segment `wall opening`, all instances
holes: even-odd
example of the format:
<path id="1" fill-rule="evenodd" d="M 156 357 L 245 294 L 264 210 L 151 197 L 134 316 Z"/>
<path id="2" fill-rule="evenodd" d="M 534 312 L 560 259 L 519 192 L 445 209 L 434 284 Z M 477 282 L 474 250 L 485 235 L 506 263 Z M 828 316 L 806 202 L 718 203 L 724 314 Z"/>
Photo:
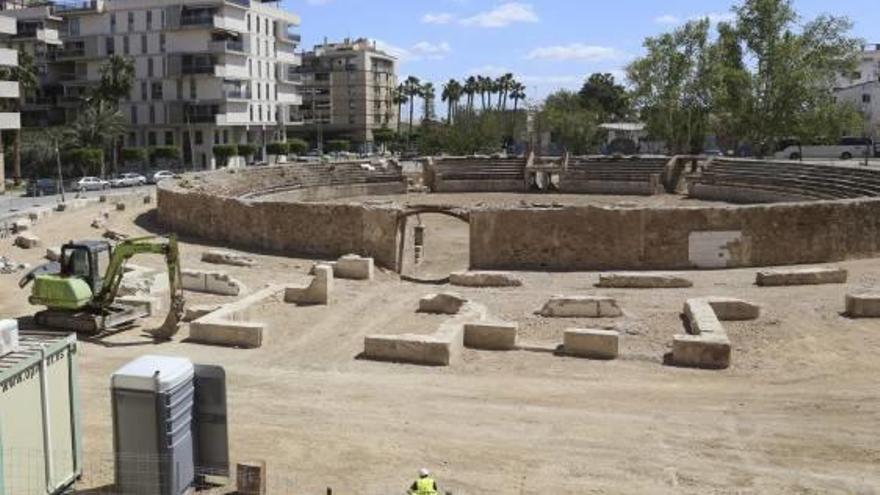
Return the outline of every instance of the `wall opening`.
<path id="1" fill-rule="evenodd" d="M 418 212 L 409 212 L 399 219 L 398 273 L 406 280 L 427 283 L 442 283 L 448 280 L 450 273 L 469 269 L 470 254 L 470 227 L 466 214 L 458 212 L 436 211 Z"/>

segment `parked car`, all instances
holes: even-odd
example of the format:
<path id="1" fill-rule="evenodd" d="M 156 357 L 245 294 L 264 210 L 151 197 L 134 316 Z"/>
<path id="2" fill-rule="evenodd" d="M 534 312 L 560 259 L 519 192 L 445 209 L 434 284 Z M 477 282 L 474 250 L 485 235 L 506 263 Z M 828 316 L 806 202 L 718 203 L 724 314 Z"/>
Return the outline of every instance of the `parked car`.
<path id="1" fill-rule="evenodd" d="M 86 176 L 88 177 L 83 177 L 73 183 L 73 189 L 78 191 L 101 190 L 109 188 L 111 184 L 107 181 L 94 176 Z"/>
<path id="2" fill-rule="evenodd" d="M 166 170 L 162 170 L 154 173 L 150 180 L 150 184 L 157 184 L 162 180 L 175 178 L 175 174 L 173 172 Z"/>
<path id="3" fill-rule="evenodd" d="M 135 173 L 124 173 L 118 177 L 110 180 L 111 187 L 132 187 L 145 185 L 147 183 L 147 179 L 143 175 Z"/>
<path id="4" fill-rule="evenodd" d="M 802 145 L 795 140 L 788 139 L 781 141 L 778 150 L 775 154 L 775 158 L 797 160 L 804 158 L 837 159 L 848 160 L 854 158 L 864 157 L 866 154 L 870 154 L 874 149 L 874 143 L 870 138 L 852 137 L 843 137 L 837 145 Z"/>
<path id="5" fill-rule="evenodd" d="M 56 179 L 36 179 L 28 181 L 25 195 L 32 197 L 54 195 L 59 193 L 58 182 Z"/>

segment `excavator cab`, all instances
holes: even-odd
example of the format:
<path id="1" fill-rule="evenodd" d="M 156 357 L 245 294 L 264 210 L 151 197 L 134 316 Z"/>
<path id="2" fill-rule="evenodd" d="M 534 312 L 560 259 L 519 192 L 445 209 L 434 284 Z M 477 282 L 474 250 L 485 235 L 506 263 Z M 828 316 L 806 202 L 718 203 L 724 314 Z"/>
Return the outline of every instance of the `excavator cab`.
<path id="1" fill-rule="evenodd" d="M 103 241 L 82 241 L 76 242 L 72 241 L 62 247 L 61 254 L 61 269 L 60 276 L 65 277 L 74 277 L 84 280 L 89 286 L 93 294 L 97 294 L 102 288 L 104 276 L 107 272 L 112 255 L 112 248 L 109 242 Z"/>

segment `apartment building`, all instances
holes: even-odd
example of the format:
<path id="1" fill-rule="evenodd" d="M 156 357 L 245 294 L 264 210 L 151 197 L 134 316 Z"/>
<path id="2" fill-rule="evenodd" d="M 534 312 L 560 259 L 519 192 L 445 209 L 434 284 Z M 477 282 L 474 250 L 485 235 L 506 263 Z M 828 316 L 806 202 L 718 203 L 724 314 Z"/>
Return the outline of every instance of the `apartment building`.
<path id="1" fill-rule="evenodd" d="M 835 90 L 835 94 L 838 101 L 851 103 L 860 109 L 867 119 L 868 125 L 865 131 L 876 139 L 880 139 L 880 43 L 866 46 L 860 55 L 858 68 L 851 74 L 843 75 L 838 79 Z"/>
<path id="2" fill-rule="evenodd" d="M 133 60 L 135 68 L 135 83 L 126 101 L 121 102 L 120 108 L 131 127 L 124 144 L 129 147 L 175 146 L 181 149 L 184 163 L 196 169 L 214 169 L 217 164 L 212 152 L 214 144 L 255 144 L 259 150 L 255 159 L 261 159 L 265 145 L 273 141 L 285 139 L 286 130 L 301 103 L 296 80 L 292 76 L 302 59 L 295 53 L 301 37 L 295 32 L 300 23 L 299 17 L 280 8 L 278 3 L 255 0 L 91 0 L 86 2 L 54 5 L 54 13 L 62 18 L 60 32 L 64 47 L 55 55 L 53 71 L 62 90 L 57 102 L 66 110 L 66 121 L 72 121 L 87 90 L 100 80 L 100 69 L 108 56 L 120 55 Z"/>
<path id="3" fill-rule="evenodd" d="M 378 49 L 374 41 L 363 39 L 352 40 L 346 39 L 340 43 L 324 43 L 303 54 L 301 72 L 302 76 L 302 99 L 301 116 L 303 124 L 292 132 L 304 137 L 317 147 L 318 140 L 346 139 L 352 142 L 356 151 L 369 152 L 374 148 L 373 131 L 382 127 L 397 128 L 397 107 L 393 102 L 393 95 L 397 85 L 397 61 L 395 57 Z"/>
<path id="4" fill-rule="evenodd" d="M 0 84 L 0 130 L 12 130 L 20 128 L 20 119 L 17 102 L 20 96 L 18 83 L 14 81 L 2 80 Z M 10 41 L 16 33 L 16 22 L 14 18 L 7 16 L 5 11 L 0 11 L 0 66 L 13 67 L 18 64 L 18 53 Z M 5 166 L 3 154 L 0 152 L 0 192 L 5 192 Z"/>

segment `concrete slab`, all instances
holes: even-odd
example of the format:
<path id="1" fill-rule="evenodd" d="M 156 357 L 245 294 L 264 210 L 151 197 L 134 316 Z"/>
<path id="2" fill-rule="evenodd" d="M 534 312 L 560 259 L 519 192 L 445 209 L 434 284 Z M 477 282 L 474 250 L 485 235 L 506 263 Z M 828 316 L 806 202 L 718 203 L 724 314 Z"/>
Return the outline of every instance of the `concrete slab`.
<path id="1" fill-rule="evenodd" d="M 181 274 L 181 279 L 184 290 L 220 295 L 235 296 L 242 295 L 245 291 L 244 285 L 224 272 L 184 269 Z"/>
<path id="2" fill-rule="evenodd" d="M 853 318 L 880 318 L 880 292 L 873 292 L 869 293 L 846 294 L 846 315 Z"/>
<path id="3" fill-rule="evenodd" d="M 688 324 L 688 330 L 691 335 L 699 336 L 704 334 L 726 336 L 726 332 L 721 322 L 716 315 L 715 311 L 706 298 L 690 299 L 684 304 L 684 311 Z"/>
<path id="4" fill-rule="evenodd" d="M 334 275 L 339 278 L 343 279 L 360 280 L 372 280 L 374 276 L 374 258 L 364 257 L 352 254 L 341 257 L 334 265 Z"/>
<path id="5" fill-rule="evenodd" d="M 568 318 L 575 317 L 595 318 L 616 317 L 622 316 L 622 312 L 615 299 L 603 296 L 552 296 L 536 314 L 546 317 Z"/>
<path id="6" fill-rule="evenodd" d="M 146 312 L 148 317 L 155 316 L 161 314 L 163 304 L 161 298 L 147 295 L 130 295 L 126 296 L 120 296 L 115 300 L 120 304 L 127 306 L 142 307 Z"/>
<path id="7" fill-rule="evenodd" d="M 0 320 L 0 357 L 10 353 L 18 351 L 19 345 L 19 330 L 17 320 L 11 319 Z"/>
<path id="8" fill-rule="evenodd" d="M 251 257 L 242 254 L 218 250 L 211 250 L 202 253 L 201 261 L 214 264 L 219 264 L 242 267 L 253 267 L 257 262 Z"/>
<path id="9" fill-rule="evenodd" d="M 693 286 L 693 282 L 678 274 L 655 272 L 650 273 L 634 272 L 601 273 L 599 277 L 599 282 L 595 287 L 608 288 L 654 289 L 663 288 L 688 288 Z"/>
<path id="10" fill-rule="evenodd" d="M 261 347 L 266 324 L 252 320 L 251 307 L 271 297 L 280 296 L 284 291 L 284 287 L 271 285 L 259 291 L 231 304 L 224 305 L 219 309 L 204 316 L 190 323 L 190 333 L 189 340 L 199 343 L 246 348 L 256 348 Z"/>
<path id="11" fill-rule="evenodd" d="M 615 331 L 592 329 L 570 329 L 565 331 L 563 348 L 565 353 L 573 356 L 582 357 L 593 359 L 606 359 L 604 360 L 616 359 L 619 355 L 619 346 L 620 336 L 619 332 Z"/>
<path id="12" fill-rule="evenodd" d="M 492 288 L 511 287 L 517 287 L 522 286 L 522 281 L 512 273 L 496 271 L 463 271 L 461 272 L 455 272 L 450 275 L 450 283 L 455 286 L 470 287 Z"/>
<path id="13" fill-rule="evenodd" d="M 756 284 L 763 287 L 780 286 L 815 285 L 828 284 L 841 284 L 846 283 L 848 276 L 847 270 L 834 267 L 831 268 L 782 269 L 762 271 L 757 273 Z"/>
<path id="14" fill-rule="evenodd" d="M 464 346 L 468 348 L 486 350 L 500 351 L 513 350 L 517 348 L 517 341 L 518 323 L 469 323 L 464 325 Z"/>
<path id="15" fill-rule="evenodd" d="M 726 369 L 730 366 L 731 350 L 730 343 L 726 336 L 711 337 L 698 335 L 676 335 L 673 340 L 672 363 L 678 366 L 708 369 Z"/>
<path id="16" fill-rule="evenodd" d="M 319 305 L 329 305 L 330 303 L 333 286 L 334 276 L 332 267 L 328 265 L 318 265 L 313 268 L 314 275 L 308 284 L 300 286 L 288 286 L 285 290 L 284 297 L 284 301 L 288 303 Z"/>
<path id="17" fill-rule="evenodd" d="M 219 310 L 223 306 L 220 304 L 206 304 L 202 305 L 186 305 L 183 320 L 185 322 L 191 322 L 201 318 L 206 315 Z"/>
<path id="18" fill-rule="evenodd" d="M 15 245 L 23 249 L 30 249 L 38 247 L 42 244 L 40 238 L 33 234 L 25 232 L 17 236 L 15 240 Z"/>
<path id="19" fill-rule="evenodd" d="M 745 321 L 758 319 L 760 317 L 761 309 L 759 305 L 743 300 L 735 298 L 712 296 L 713 297 L 704 298 L 713 309 L 718 319 L 722 321 Z"/>
<path id="20" fill-rule="evenodd" d="M 420 299 L 418 312 L 423 313 L 446 314 L 454 315 L 459 313 L 460 309 L 467 303 L 467 299 L 455 293 L 447 292 L 448 293 L 432 294 L 428 295 Z"/>

